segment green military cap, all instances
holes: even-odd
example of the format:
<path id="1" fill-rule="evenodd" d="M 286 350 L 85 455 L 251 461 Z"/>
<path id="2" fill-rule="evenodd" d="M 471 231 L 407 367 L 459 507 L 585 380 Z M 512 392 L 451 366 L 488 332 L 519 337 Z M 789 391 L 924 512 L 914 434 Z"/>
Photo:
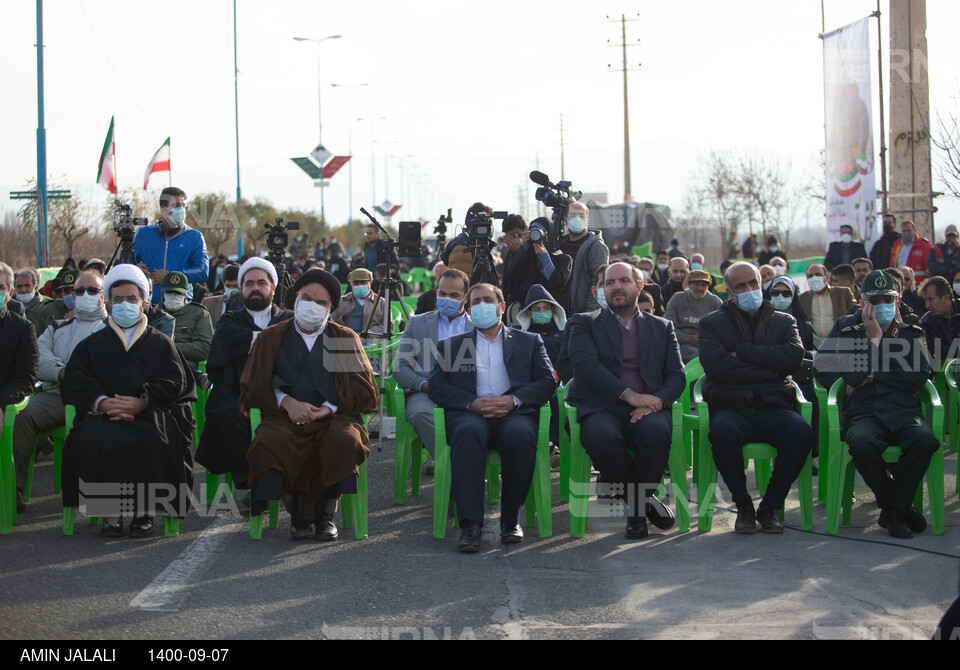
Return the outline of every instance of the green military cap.
<path id="1" fill-rule="evenodd" d="M 79 274 L 78 270 L 71 269 L 63 272 L 60 277 L 61 281 L 61 288 L 68 288 L 72 289 L 74 285 Z"/>
<path id="2" fill-rule="evenodd" d="M 178 292 L 184 294 L 188 293 L 189 285 L 188 279 L 185 274 L 180 272 L 175 271 L 167 273 L 162 282 L 162 292 Z"/>
<path id="3" fill-rule="evenodd" d="M 867 299 L 880 296 L 884 296 L 899 297 L 896 285 L 896 280 L 890 275 L 880 270 L 874 270 L 864 278 L 861 287 L 861 294 L 862 298 Z"/>

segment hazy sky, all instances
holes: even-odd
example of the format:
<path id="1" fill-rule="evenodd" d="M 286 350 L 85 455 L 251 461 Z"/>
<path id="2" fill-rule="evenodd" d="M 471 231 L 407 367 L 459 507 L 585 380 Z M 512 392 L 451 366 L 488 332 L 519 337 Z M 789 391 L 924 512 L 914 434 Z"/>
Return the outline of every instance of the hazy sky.
<path id="1" fill-rule="evenodd" d="M 398 218 L 436 217 L 451 206 L 457 223 L 474 200 L 517 212 L 536 163 L 555 180 L 560 178 L 560 114 L 564 114 L 565 176 L 584 192 L 608 192 L 613 203 L 623 197 L 622 75 L 608 71 L 608 63 L 619 64 L 620 25 L 606 19 L 628 14 L 629 65 L 643 67 L 629 75 L 634 198 L 679 208 L 698 161 L 713 149 L 750 149 L 792 160 L 796 173 L 806 173 L 823 144 L 821 9 L 819 2 L 702 1 L 585 3 L 392 1 L 346 2 L 238 0 L 241 186 L 244 197 L 264 196 L 280 206 L 319 207 L 319 190 L 288 158 L 306 155 L 318 143 L 316 46 L 292 38 L 343 35 L 321 44 L 323 142 L 336 154 L 349 153 L 348 93 L 330 84 L 368 84 L 353 93 L 353 117 L 387 118 L 374 124 L 353 122 L 353 199 L 355 215 L 372 204 L 371 142 L 373 138 L 376 202 L 407 203 Z M 117 168 L 120 186 L 141 186 L 146 163 L 167 136 L 172 136 L 173 181 L 189 193 L 236 190 L 235 166 L 232 3 L 228 1 L 47 0 L 44 4 L 45 88 L 49 172 L 100 198 L 104 192 L 94 185 L 97 162 L 111 114 L 116 117 Z M 2 0 L 0 128 L 0 208 L 16 207 L 6 196 L 36 172 L 36 17 L 34 1 Z M 960 4 L 952 0 L 927 0 L 931 103 L 935 112 L 957 109 Z M 871 0 L 832 0 L 826 6 L 827 31 L 867 15 L 877 7 Z M 348 172 L 344 167 L 326 191 L 326 215 L 333 225 L 345 222 L 348 214 Z M 959 207 L 941 198 L 937 230 L 960 218 Z M 388 158 L 388 192 L 384 172 L 385 154 L 409 158 Z M 884 51 L 888 51 L 889 30 L 883 17 Z"/>

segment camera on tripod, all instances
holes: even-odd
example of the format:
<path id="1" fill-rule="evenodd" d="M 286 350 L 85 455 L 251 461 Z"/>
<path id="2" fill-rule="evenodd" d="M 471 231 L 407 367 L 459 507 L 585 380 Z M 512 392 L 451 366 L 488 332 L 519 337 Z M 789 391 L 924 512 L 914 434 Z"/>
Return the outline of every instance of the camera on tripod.
<path id="1" fill-rule="evenodd" d="M 452 208 L 448 208 L 446 215 L 441 215 L 438 220 L 433 232 L 436 235 L 445 236 L 447 231 L 447 224 L 452 224 Z"/>
<path id="2" fill-rule="evenodd" d="M 493 239 L 493 225 L 495 219 L 504 220 L 509 213 L 505 211 L 496 211 L 491 215 L 484 211 L 475 214 L 473 218 L 467 222 L 466 226 L 467 230 L 467 234 L 473 244 L 485 242 L 492 243 Z"/>
<path id="3" fill-rule="evenodd" d="M 132 209 L 130 205 L 123 204 L 119 200 L 115 200 L 115 205 L 113 227 L 119 237 L 123 231 L 133 233 L 137 226 L 147 225 L 150 221 L 145 217 L 134 217 L 132 214 Z"/>
<path id="4" fill-rule="evenodd" d="M 267 231 L 264 235 L 266 238 L 265 242 L 269 250 L 274 253 L 280 252 L 281 256 L 289 244 L 289 237 L 288 230 L 300 230 L 300 223 L 295 221 L 285 222 L 283 218 L 278 217 L 273 224 L 267 223 L 263 225 Z"/>

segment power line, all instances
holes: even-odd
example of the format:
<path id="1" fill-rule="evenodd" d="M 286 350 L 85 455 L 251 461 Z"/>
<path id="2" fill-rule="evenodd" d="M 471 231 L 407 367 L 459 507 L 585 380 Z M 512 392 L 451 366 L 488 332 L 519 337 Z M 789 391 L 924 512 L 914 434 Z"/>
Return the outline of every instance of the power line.
<path id="1" fill-rule="evenodd" d="M 162 131 L 161 126 L 154 121 L 127 88 L 114 67 L 101 43 L 87 14 L 81 0 L 77 0 L 79 6 L 97 45 L 124 92 L 128 95 L 135 105 L 149 122 L 154 125 L 156 129 Z"/>

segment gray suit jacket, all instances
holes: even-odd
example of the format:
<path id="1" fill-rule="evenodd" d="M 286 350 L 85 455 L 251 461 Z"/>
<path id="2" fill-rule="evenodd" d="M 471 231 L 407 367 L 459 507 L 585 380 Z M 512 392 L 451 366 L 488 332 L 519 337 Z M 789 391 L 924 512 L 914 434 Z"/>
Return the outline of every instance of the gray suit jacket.
<path id="1" fill-rule="evenodd" d="M 425 314 L 413 316 L 404 331 L 398 349 L 396 362 L 394 366 L 394 380 L 409 393 L 416 393 L 423 382 L 428 382 L 435 363 L 438 358 L 438 338 L 440 313 L 434 310 Z M 474 328 L 468 313 L 465 332 L 471 332 Z"/>

